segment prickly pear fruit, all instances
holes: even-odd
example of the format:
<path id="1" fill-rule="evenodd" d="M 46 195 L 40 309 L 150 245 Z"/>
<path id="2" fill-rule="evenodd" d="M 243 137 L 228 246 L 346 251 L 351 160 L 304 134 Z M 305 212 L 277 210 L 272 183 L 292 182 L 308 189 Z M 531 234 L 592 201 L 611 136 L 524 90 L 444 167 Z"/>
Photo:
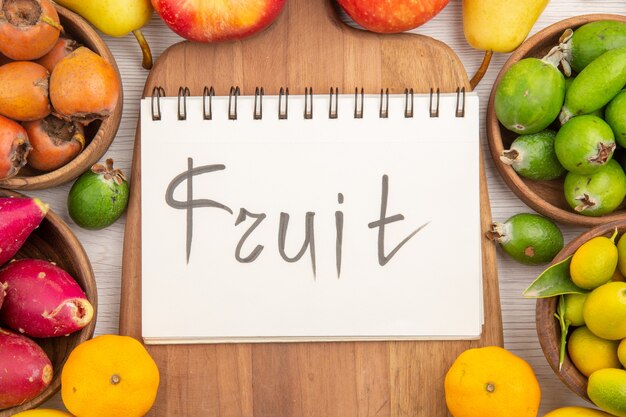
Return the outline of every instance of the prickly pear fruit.
<path id="1" fill-rule="evenodd" d="M 0 320 L 9 327 L 29 336 L 41 338 L 52 337 L 67 335 L 81 329 L 91 322 L 94 314 L 93 307 L 76 281 L 65 271 L 51 262 L 35 259 L 21 259 L 10 263 L 0 270 L 0 282 L 7 286 L 4 305 L 0 313 Z"/>
<path id="2" fill-rule="evenodd" d="M 45 216 L 49 207 L 40 200 L 36 198 L 0 198 L 0 265 L 4 264 L 12 258 L 22 246 L 28 237 L 39 225 Z"/>
<path id="3" fill-rule="evenodd" d="M 0 375 L 0 410 L 21 404 L 33 398 L 43 391 L 51 382 L 53 375 L 52 364 L 44 351 L 36 343 L 21 335 L 0 328 Z"/>

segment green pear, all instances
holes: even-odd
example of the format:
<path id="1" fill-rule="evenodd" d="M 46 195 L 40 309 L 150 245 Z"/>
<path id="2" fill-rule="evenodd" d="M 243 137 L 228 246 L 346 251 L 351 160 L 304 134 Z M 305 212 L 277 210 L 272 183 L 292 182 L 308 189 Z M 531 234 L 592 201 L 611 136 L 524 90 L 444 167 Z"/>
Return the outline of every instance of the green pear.
<path id="1" fill-rule="evenodd" d="M 140 29 L 150 20 L 153 10 L 150 0 L 54 0 L 60 5 L 69 9 L 78 14 L 89 22 L 102 32 L 108 35 L 116 37 L 124 36 L 132 32 L 137 39 L 141 47 L 143 55 L 143 67 L 149 70 L 152 66 L 152 58 L 150 49 Z"/>

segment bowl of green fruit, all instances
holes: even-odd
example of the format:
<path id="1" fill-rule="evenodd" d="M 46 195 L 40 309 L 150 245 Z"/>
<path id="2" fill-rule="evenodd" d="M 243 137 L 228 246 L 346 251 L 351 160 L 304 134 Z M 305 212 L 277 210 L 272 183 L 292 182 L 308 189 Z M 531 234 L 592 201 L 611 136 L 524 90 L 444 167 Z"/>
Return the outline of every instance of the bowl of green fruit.
<path id="1" fill-rule="evenodd" d="M 552 263 L 524 292 L 525 297 L 538 298 L 536 306 L 536 321 L 538 337 L 545 356 L 556 375 L 575 393 L 613 415 L 626 415 L 626 399 L 623 394 L 626 390 L 626 327 L 626 284 L 624 276 L 626 272 L 626 221 L 619 221 L 593 228 L 572 241 L 557 255 Z"/>
<path id="2" fill-rule="evenodd" d="M 496 167 L 511 190 L 528 205 L 538 212 L 559 222 L 592 227 L 618 220 L 626 220 L 626 169 L 626 93 L 623 89 L 626 83 L 626 16 L 602 14 L 580 16 L 564 20 L 546 28 L 527 40 L 508 59 L 494 83 L 487 111 L 487 130 L 489 147 Z"/>

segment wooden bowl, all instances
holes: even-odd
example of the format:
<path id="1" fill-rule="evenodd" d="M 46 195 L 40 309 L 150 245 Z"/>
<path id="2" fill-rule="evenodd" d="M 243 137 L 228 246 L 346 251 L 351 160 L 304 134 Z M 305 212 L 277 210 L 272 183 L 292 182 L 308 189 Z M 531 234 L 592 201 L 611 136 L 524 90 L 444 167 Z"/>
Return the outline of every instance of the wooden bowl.
<path id="1" fill-rule="evenodd" d="M 587 394 L 587 378 L 573 365 L 566 351 L 565 359 L 561 370 L 558 369 L 560 340 L 561 335 L 559 323 L 554 317 L 557 307 L 558 297 L 549 297 L 551 298 L 538 299 L 536 305 L 536 327 L 539 341 L 545 356 L 552 369 L 565 385 L 582 398 L 591 402 Z M 554 264 L 562 261 L 574 253 L 582 244 L 595 237 L 600 236 L 611 237 L 616 227 L 620 234 L 626 232 L 626 220 L 621 220 L 593 228 L 578 237 L 562 249 L 552 262 Z"/>
<path id="2" fill-rule="evenodd" d="M 87 170 L 101 158 L 110 146 L 116 134 L 120 124 L 122 114 L 123 96 L 121 89 L 118 101 L 113 113 L 103 121 L 94 121 L 87 126 L 85 133 L 86 144 L 83 151 L 67 164 L 55 170 L 48 172 L 37 171 L 27 166 L 21 169 L 17 176 L 0 181 L 0 188 L 22 190 L 31 190 L 49 188 L 71 181 Z M 119 72 L 113 56 L 105 43 L 91 26 L 82 18 L 69 10 L 55 4 L 62 25 L 67 35 L 100 55 L 113 66 L 120 79 Z"/>
<path id="3" fill-rule="evenodd" d="M 596 226 L 610 222 L 626 219 L 626 205 L 622 204 L 615 212 L 601 217 L 590 217 L 579 214 L 570 208 L 565 199 L 563 189 L 564 178 L 550 181 L 535 181 L 523 178 L 516 173 L 512 167 L 501 162 L 499 158 L 502 151 L 509 148 L 511 143 L 518 135 L 505 129 L 497 119 L 494 105 L 495 93 L 501 79 L 508 69 L 515 63 L 524 58 L 531 57 L 541 58 L 546 55 L 551 48 L 558 44 L 558 39 L 565 30 L 569 28 L 575 29 L 584 24 L 599 20 L 615 20 L 626 22 L 626 16 L 606 14 L 591 14 L 571 18 L 561 21 L 546 28 L 536 34 L 523 43 L 509 58 L 500 72 L 493 86 L 487 110 L 487 130 L 489 147 L 496 167 L 509 187 L 519 198 L 536 211 L 559 222 L 590 227 Z"/>
<path id="4" fill-rule="evenodd" d="M 43 392 L 33 399 L 17 407 L 0 410 L 0 417 L 9 417 L 19 412 L 34 408 L 46 401 L 60 389 L 61 383 L 61 371 L 66 359 L 74 347 L 92 337 L 95 329 L 97 312 L 97 292 L 94 274 L 87 256 L 82 246 L 68 226 L 55 213 L 50 210 L 38 229 L 33 232 L 16 256 L 20 258 L 26 257 L 44 259 L 52 261 L 65 270 L 75 279 L 85 292 L 88 299 L 94 307 L 94 318 L 85 328 L 68 336 L 45 339 L 34 339 L 45 351 L 52 362 L 54 375 L 50 384 Z M 0 197 L 13 196 L 23 196 L 16 193 L 0 190 Z"/>

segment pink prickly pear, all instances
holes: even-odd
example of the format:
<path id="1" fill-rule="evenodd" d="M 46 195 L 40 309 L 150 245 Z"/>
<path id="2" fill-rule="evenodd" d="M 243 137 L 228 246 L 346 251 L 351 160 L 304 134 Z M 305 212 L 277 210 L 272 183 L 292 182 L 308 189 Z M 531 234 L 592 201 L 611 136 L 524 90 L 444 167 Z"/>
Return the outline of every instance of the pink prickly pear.
<path id="1" fill-rule="evenodd" d="M 21 335 L 0 328 L 0 377 L 0 410 L 22 404 L 40 394 L 51 382 L 53 375 L 53 370 L 50 360 L 42 349 L 36 343 Z"/>
<path id="2" fill-rule="evenodd" d="M 45 216 L 48 210 L 48 206 L 36 198 L 0 198 L 0 265 L 4 264 L 14 256 L 22 246 L 28 237 L 39 225 Z"/>
<path id="3" fill-rule="evenodd" d="M 21 259 L 10 263 L 0 270 L 0 285 L 4 284 L 6 288 L 6 294 L 3 307 L 0 311 L 0 321 L 11 328 L 32 337 L 43 338 L 67 335 L 81 329 L 91 322 L 94 314 L 93 307 L 78 284 L 67 272 L 50 262 L 36 259 Z"/>

